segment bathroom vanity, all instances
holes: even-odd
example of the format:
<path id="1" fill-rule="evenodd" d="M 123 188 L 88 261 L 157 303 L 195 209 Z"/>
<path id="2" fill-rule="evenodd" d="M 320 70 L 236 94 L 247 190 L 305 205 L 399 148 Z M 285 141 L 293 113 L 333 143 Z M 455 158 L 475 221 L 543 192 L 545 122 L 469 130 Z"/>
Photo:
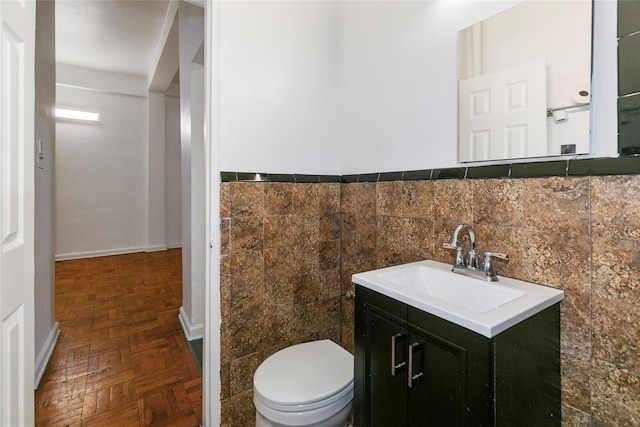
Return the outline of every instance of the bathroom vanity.
<path id="1" fill-rule="evenodd" d="M 427 295 L 422 298 L 426 307 L 409 300 L 421 296 L 394 286 L 393 281 L 385 283 L 404 267 L 400 266 L 353 275 L 356 284 L 354 401 L 355 427 L 454 426 L 559 426 L 561 421 L 560 397 L 559 302 L 563 297 L 562 291 L 516 281 L 515 287 L 529 285 L 540 288 L 544 295 L 527 314 L 485 329 L 472 325 L 463 326 L 444 318 L 450 316 L 440 310 L 456 312 L 453 301 L 446 302 Z M 529 295 L 521 295 L 500 306 L 508 312 L 508 304 L 524 306 Z M 459 280 L 446 264 L 429 261 L 434 266 L 453 276 L 453 280 Z M 458 307 L 458 315 L 474 319 L 473 310 Z M 501 308 L 497 307 L 476 314 L 496 317 Z M 485 286 L 483 282 L 465 278 L 465 286 Z M 411 277 L 410 273 L 403 272 L 404 278 Z"/>

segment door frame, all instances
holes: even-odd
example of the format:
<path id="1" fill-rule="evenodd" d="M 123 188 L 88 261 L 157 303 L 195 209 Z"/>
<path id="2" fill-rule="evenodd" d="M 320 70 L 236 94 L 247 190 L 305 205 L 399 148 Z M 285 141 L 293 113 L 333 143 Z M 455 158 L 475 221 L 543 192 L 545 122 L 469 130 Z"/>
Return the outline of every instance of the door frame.
<path id="1" fill-rule="evenodd" d="M 219 149 L 219 41 L 220 19 L 220 2 L 200 0 L 196 2 L 204 7 L 205 15 L 205 109 L 205 134 L 204 138 L 205 150 L 205 226 L 207 239 L 205 263 L 205 305 L 203 363 L 203 425 L 208 426 L 219 426 L 221 422 L 221 385 L 220 370 L 221 366 L 220 347 L 221 306 L 220 301 L 220 176 Z"/>

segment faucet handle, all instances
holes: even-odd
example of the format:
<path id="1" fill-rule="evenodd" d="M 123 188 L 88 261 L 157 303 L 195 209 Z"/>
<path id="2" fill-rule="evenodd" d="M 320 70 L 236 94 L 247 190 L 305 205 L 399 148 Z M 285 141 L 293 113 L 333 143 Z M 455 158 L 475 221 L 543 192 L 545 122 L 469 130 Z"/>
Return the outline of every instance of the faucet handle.
<path id="1" fill-rule="evenodd" d="M 496 281 L 498 280 L 493 264 L 492 260 L 495 256 L 495 258 L 499 258 L 504 260 L 508 260 L 508 255 L 503 253 L 485 252 L 484 269 L 486 281 Z"/>
<path id="2" fill-rule="evenodd" d="M 456 257 L 454 263 L 454 268 L 457 267 L 464 267 L 466 266 L 466 262 L 464 258 L 463 251 L 462 247 L 456 245 L 452 243 L 444 243 L 443 247 L 446 249 L 456 250 Z"/>
<path id="3" fill-rule="evenodd" d="M 492 257 L 499 258 L 504 260 L 508 260 L 509 258 L 508 254 L 503 253 L 485 252 L 485 257 L 491 258 Z"/>

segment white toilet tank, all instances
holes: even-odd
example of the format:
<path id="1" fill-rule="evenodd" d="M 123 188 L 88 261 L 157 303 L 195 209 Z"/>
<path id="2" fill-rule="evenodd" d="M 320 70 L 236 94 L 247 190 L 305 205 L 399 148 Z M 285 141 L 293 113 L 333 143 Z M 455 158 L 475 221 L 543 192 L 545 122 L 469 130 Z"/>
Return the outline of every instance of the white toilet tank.
<path id="1" fill-rule="evenodd" d="M 259 366 L 254 375 L 254 403 L 256 407 L 256 427 L 300 426 L 317 427 L 343 427 L 347 421 L 350 414 L 353 397 L 353 355 L 330 340 L 321 340 L 296 345 L 280 350 L 269 357 Z"/>

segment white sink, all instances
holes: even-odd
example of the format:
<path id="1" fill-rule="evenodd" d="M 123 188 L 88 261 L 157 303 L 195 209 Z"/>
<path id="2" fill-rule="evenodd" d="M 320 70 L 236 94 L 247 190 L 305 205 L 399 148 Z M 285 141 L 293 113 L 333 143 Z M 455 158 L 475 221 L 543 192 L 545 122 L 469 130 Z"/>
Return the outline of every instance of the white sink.
<path id="1" fill-rule="evenodd" d="M 385 271 L 380 270 L 377 277 L 410 290 L 477 313 L 484 313 L 497 308 L 524 295 L 524 291 L 501 286 L 496 286 L 491 282 L 486 282 L 476 279 L 451 273 L 451 268 L 446 269 L 424 263 L 416 263 L 403 266 Z"/>
<path id="2" fill-rule="evenodd" d="M 382 294 L 491 338 L 510 327 L 564 299 L 564 291 L 500 276 L 500 282 L 488 282 L 451 272 L 452 265 L 430 260 L 426 260 L 352 275 L 353 282 Z"/>

